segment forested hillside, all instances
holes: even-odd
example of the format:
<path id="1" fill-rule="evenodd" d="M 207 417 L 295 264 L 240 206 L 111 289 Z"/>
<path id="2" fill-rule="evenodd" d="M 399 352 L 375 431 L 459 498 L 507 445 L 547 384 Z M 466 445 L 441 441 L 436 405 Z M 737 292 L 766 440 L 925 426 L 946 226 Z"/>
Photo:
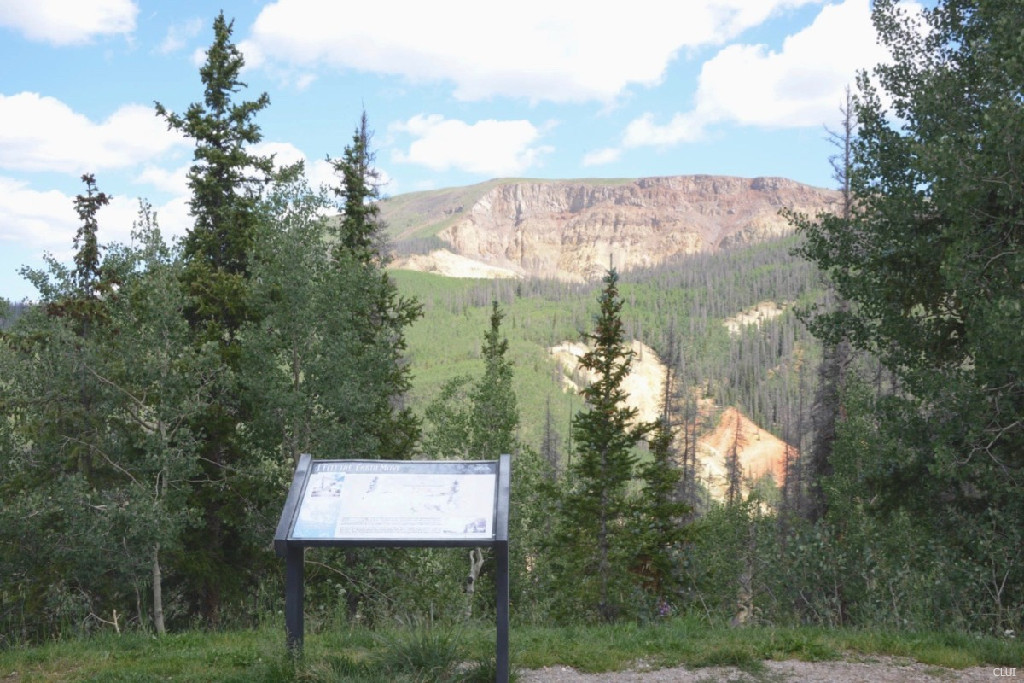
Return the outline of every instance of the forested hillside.
<path id="1" fill-rule="evenodd" d="M 801 422 L 801 410 L 809 410 L 819 348 L 794 312 L 823 295 L 821 277 L 807 262 L 791 255 L 795 237 L 739 249 L 682 257 L 657 268 L 633 270 L 622 275 L 623 321 L 627 338 L 642 341 L 653 348 L 676 376 L 674 405 L 693 398 L 695 392 L 719 406 L 737 406 L 766 429 L 799 445 L 801 424 L 809 428 L 807 417 Z M 510 341 L 523 420 L 523 441 L 536 447 L 541 443 L 549 404 L 562 445 L 566 441 L 570 414 L 579 407 L 578 399 L 564 391 L 549 349 L 564 341 L 579 341 L 595 313 L 598 283 L 574 284 L 553 280 L 466 280 L 402 271 L 392 271 L 402 291 L 415 296 L 424 304 L 424 317 L 410 328 L 408 340 L 413 377 L 413 405 L 424 406 L 446 380 L 459 374 L 476 372 L 480 364 L 479 336 L 493 299 L 507 311 L 504 327 Z M 784 313 L 759 324 L 744 325 L 731 334 L 725 321 L 766 301 L 780 305 Z"/>

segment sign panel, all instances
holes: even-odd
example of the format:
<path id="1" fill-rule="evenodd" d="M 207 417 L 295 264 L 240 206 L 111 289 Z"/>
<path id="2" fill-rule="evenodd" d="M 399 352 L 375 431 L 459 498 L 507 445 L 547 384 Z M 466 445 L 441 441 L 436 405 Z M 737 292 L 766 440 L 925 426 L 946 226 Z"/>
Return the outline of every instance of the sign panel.
<path id="1" fill-rule="evenodd" d="M 346 461 L 313 461 L 298 507 L 289 540 L 472 540 L 489 541 L 495 538 L 495 508 L 498 462 L 392 461 Z"/>

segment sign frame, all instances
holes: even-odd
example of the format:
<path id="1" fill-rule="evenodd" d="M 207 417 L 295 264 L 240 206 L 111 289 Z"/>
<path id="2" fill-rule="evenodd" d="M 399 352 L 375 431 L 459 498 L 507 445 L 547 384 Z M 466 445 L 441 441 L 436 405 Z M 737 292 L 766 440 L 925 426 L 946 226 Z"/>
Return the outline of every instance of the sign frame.
<path id="1" fill-rule="evenodd" d="M 509 573 L 508 526 L 510 481 L 510 455 L 502 454 L 499 459 L 490 461 L 331 460 L 314 460 L 310 454 L 302 454 L 299 459 L 274 538 L 275 553 L 286 561 L 285 612 L 287 647 L 294 654 L 301 654 L 304 635 L 304 556 L 306 547 L 493 547 L 496 564 L 496 648 L 497 680 L 507 682 L 509 674 Z M 389 474 L 411 474 L 419 470 L 424 474 L 438 474 L 439 470 L 450 469 L 451 473 L 486 474 L 485 469 L 493 469 L 495 487 L 490 532 L 487 536 L 447 537 L 443 534 L 410 534 L 403 537 L 364 536 L 343 538 L 295 534 L 296 524 L 303 510 L 303 504 L 310 505 L 306 492 L 314 473 L 328 471 L 325 465 L 337 464 L 340 472 L 365 466 L 368 471 Z"/>

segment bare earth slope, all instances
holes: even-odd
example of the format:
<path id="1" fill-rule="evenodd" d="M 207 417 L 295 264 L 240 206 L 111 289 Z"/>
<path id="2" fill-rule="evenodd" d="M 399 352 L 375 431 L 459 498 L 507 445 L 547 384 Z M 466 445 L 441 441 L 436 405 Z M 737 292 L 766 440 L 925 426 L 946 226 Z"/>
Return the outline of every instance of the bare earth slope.
<path id="1" fill-rule="evenodd" d="M 770 474 L 778 485 L 783 483 L 786 469 L 786 457 L 797 458 L 799 454 L 797 450 L 761 428 L 733 407 L 727 407 L 721 414 L 714 428 L 700 436 L 697 449 L 698 471 L 702 483 L 708 487 L 710 495 L 717 500 L 725 500 L 728 488 L 727 458 L 735 447 L 742 472 L 742 489 L 745 495 L 749 489 L 749 483 Z M 637 410 L 637 420 L 647 422 L 657 419 L 660 413 L 665 369 L 654 350 L 638 341 L 633 340 L 630 345 L 634 355 L 629 375 L 624 379 L 623 388 L 627 394 L 626 405 Z M 596 378 L 593 373 L 579 367 L 579 360 L 588 350 L 582 343 L 567 341 L 548 349 L 562 373 L 563 389 L 576 392 Z"/>
<path id="2" fill-rule="evenodd" d="M 570 281 L 585 281 L 601 275 L 611 263 L 620 270 L 657 265 L 671 257 L 754 243 L 791 232 L 790 224 L 778 213 L 783 207 L 812 215 L 837 208 L 838 193 L 779 178 L 744 178 L 697 175 L 623 180 L 496 180 L 474 186 L 399 196 L 381 203 L 382 213 L 397 240 L 413 236 L 437 235 L 454 254 L 525 276 L 552 277 Z M 393 267 L 422 269 L 423 265 L 399 260 Z"/>

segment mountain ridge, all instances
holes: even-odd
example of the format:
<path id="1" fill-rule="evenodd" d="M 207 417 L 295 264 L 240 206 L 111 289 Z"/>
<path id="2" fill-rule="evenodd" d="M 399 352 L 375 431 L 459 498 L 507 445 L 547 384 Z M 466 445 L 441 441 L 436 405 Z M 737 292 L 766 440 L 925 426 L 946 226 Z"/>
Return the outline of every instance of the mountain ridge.
<path id="1" fill-rule="evenodd" d="M 594 280 L 612 264 L 621 271 L 659 265 L 672 257 L 748 245 L 788 234 L 793 228 L 779 212 L 784 209 L 811 214 L 836 210 L 840 193 L 776 177 L 739 178 L 731 176 L 689 175 L 622 179 L 555 180 L 496 179 L 469 186 L 401 195 L 380 202 L 382 217 L 389 225 L 391 235 L 398 245 L 417 238 L 429 238 L 430 251 L 447 252 L 491 268 L 494 276 L 543 277 L 575 282 Z M 393 268 L 447 272 L 426 258 L 413 259 L 407 254 L 396 259 Z"/>

